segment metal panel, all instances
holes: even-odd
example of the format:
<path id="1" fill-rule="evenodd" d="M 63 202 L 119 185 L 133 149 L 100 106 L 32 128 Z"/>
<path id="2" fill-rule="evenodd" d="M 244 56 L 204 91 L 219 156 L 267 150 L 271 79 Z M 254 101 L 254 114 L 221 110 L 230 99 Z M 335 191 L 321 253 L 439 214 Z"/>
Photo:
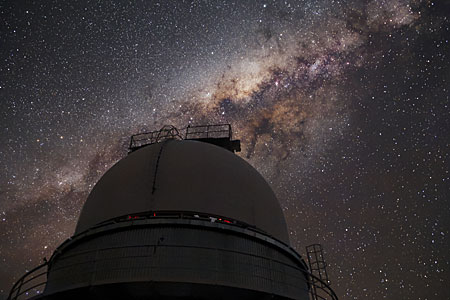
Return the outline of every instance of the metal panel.
<path id="1" fill-rule="evenodd" d="M 160 224 L 151 226 L 136 226 L 114 231 L 106 231 L 95 236 L 74 241 L 52 259 L 47 286 L 45 293 L 50 294 L 75 288 L 132 282 L 172 282 L 210 285 L 245 289 L 295 299 L 308 299 L 308 286 L 304 268 L 301 262 L 288 253 L 282 244 L 278 247 L 261 239 L 222 228 L 233 225 L 209 224 L 209 227 L 177 224 Z"/>

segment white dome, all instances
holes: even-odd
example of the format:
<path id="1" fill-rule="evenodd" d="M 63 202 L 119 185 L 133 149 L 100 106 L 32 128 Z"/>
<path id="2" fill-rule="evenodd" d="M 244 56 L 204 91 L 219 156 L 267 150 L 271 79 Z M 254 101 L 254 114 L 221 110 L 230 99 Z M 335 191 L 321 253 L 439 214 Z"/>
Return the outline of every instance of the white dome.
<path id="1" fill-rule="evenodd" d="M 188 140 L 168 140 L 163 142 L 146 146 L 128 155 L 108 170 L 95 186 L 89 196 L 82 210 L 75 233 L 79 233 L 101 222 L 120 216 L 148 211 L 192 211 L 224 216 L 253 225 L 285 243 L 289 243 L 285 219 L 277 198 L 263 177 L 248 163 L 238 156 L 223 148 L 203 142 Z"/>

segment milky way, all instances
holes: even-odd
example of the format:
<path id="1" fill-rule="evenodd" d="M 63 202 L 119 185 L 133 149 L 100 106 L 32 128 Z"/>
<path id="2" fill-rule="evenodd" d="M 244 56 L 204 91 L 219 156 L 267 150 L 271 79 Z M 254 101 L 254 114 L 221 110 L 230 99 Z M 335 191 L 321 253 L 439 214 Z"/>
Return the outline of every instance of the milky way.
<path id="1" fill-rule="evenodd" d="M 0 256 L 2 263 L 0 274 L 0 297 L 6 295 L 15 279 L 50 255 L 59 244 L 72 235 L 81 208 L 90 190 L 105 171 L 126 154 L 130 135 L 160 128 L 167 123 L 184 129 L 188 124 L 232 123 L 234 137 L 241 139 L 243 157 L 259 170 L 271 185 L 279 198 L 289 225 L 291 243 L 302 255 L 306 245 L 318 242 L 324 245 L 332 285 L 341 299 L 447 299 L 450 294 L 444 282 L 450 278 L 448 250 L 450 217 L 449 194 L 449 122 L 450 40 L 449 23 L 450 8 L 447 2 L 393 0 L 388 1 L 144 1 L 131 4 L 93 3 L 20 3 L 13 1 L 0 4 L 1 21 L 0 108 L 1 135 L 0 156 L 4 171 L 0 177 Z"/>

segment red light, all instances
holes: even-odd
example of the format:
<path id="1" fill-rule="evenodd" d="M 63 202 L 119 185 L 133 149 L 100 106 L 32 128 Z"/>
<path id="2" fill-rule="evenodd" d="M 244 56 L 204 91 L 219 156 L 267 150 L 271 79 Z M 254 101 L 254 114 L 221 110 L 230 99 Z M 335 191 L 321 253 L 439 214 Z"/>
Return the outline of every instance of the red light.
<path id="1" fill-rule="evenodd" d="M 232 222 L 228 220 L 222 220 L 226 223 L 231 224 Z"/>

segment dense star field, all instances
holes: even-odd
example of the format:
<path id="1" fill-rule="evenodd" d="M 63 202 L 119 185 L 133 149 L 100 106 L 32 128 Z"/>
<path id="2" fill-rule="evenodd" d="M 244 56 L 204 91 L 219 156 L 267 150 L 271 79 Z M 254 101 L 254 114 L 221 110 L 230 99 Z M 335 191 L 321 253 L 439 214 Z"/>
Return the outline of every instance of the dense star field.
<path id="1" fill-rule="evenodd" d="M 0 155 L 2 171 L 0 175 L 0 298 L 5 297 L 13 283 L 25 272 L 49 257 L 57 246 L 73 234 L 80 210 L 90 190 L 104 172 L 127 153 L 130 134 L 157 129 L 168 123 L 183 129 L 187 124 L 232 123 L 235 137 L 241 139 L 243 151 L 239 154 L 263 174 L 279 198 L 289 225 L 291 244 L 303 255 L 305 246 L 317 242 L 324 246 L 332 286 L 341 299 L 450 299 L 449 281 L 450 277 L 450 156 L 450 1 L 393 0 L 385 1 L 284 0 L 270 1 L 82 1 L 3 1 L 0 5 Z"/>

